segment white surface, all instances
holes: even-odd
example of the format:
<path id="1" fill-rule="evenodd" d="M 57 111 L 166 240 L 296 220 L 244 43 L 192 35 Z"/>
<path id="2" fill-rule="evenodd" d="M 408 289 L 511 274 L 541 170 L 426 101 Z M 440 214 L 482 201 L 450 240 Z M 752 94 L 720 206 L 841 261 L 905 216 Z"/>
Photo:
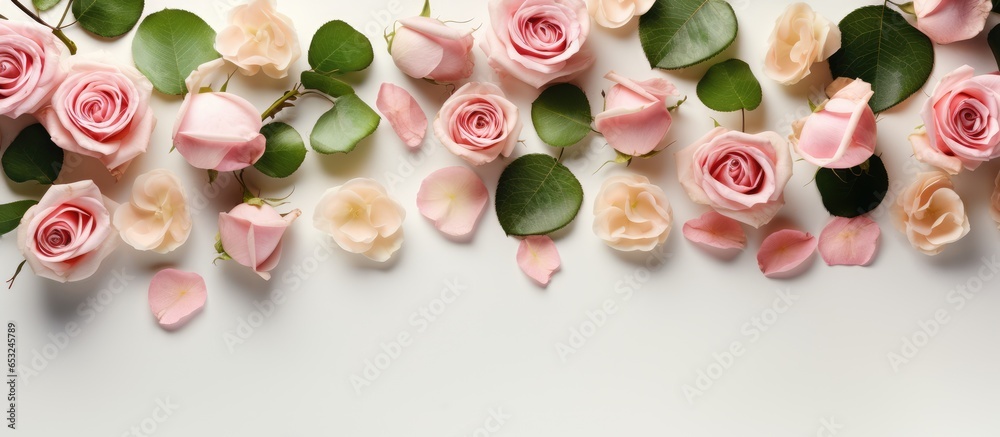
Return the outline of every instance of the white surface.
<path id="1" fill-rule="evenodd" d="M 676 180 L 672 153 L 593 174 L 612 153 L 593 135 L 565 159 L 584 185 L 587 200 L 575 224 L 555 235 L 564 265 L 546 291 L 534 286 L 515 264 L 516 240 L 505 237 L 490 207 L 470 243 L 445 240 L 415 209 L 415 194 L 422 178 L 439 167 L 464 164 L 428 138 L 422 155 L 410 155 L 385 123 L 350 156 L 310 156 L 290 181 L 267 181 L 265 195 L 284 196 L 305 213 L 288 236 L 286 252 L 270 284 L 232 262 L 212 266 L 216 214 L 239 200 L 233 183 L 199 212 L 190 242 L 167 257 L 121 248 L 91 280 L 65 286 L 23 273 L 12 291 L 0 293 L 0 320 L 17 322 L 22 378 L 18 393 L 18 435 L 118 436 L 146 422 L 148 432 L 158 399 L 178 406 L 156 429 L 159 435 L 483 436 L 492 410 L 511 416 L 492 435 L 529 436 L 679 435 L 690 436 L 824 435 L 824 423 L 835 421 L 837 436 L 995 435 L 998 425 L 1000 298 L 995 280 L 961 308 L 951 290 L 977 276 L 984 257 L 995 260 L 1000 236 L 986 209 L 997 162 L 955 181 L 972 213 L 972 234 L 936 258 L 914 252 L 884 214 L 877 214 L 883 232 L 878 257 L 871 268 L 828 268 L 817 256 L 807 273 L 794 280 L 768 281 L 756 270 L 755 249 L 766 232 L 790 224 L 818 234 L 828 219 L 811 179 L 814 167 L 798 160 L 779 221 L 750 236 L 750 248 L 731 261 L 718 260 L 682 239 L 680 225 L 704 211 L 691 203 Z M 382 267 L 335 248 L 311 226 L 312 205 L 322 191 L 356 176 L 370 176 L 388 184 L 392 174 L 400 178 L 392 193 L 407 209 L 405 245 L 394 261 Z M 674 207 L 675 223 L 662 267 L 646 269 L 647 256 L 622 255 L 608 248 L 591 233 L 591 203 L 603 178 L 620 171 L 638 171 L 664 187 Z M 372 36 L 376 62 L 364 73 L 352 76 L 363 99 L 373 104 L 379 83 L 390 80 L 411 90 L 431 117 L 449 93 L 445 88 L 406 78 L 391 63 L 380 32 L 392 20 L 418 13 L 423 2 L 395 0 L 313 2 L 284 0 L 278 8 L 293 18 L 304 46 L 321 23 L 341 18 Z M 600 59 L 580 80 L 595 109 L 601 108 L 600 91 L 610 85 L 600 77 L 611 69 L 634 78 L 668 76 L 689 97 L 667 138 L 675 152 L 713 127 L 711 117 L 738 129 L 740 115 L 709 112 L 694 95 L 694 85 L 708 65 L 670 73 L 649 71 L 633 24 L 615 31 L 595 27 L 589 40 Z M 764 105 L 747 116 L 748 131 L 774 130 L 787 135 L 789 122 L 808 111 L 804 100 L 830 78 L 825 64 L 805 83 L 786 89 L 763 76 L 761 64 L 772 22 L 790 1 L 736 0 L 741 29 L 737 43 L 722 56 L 747 59 L 764 86 Z M 109 196 L 125 202 L 132 179 L 151 168 L 168 167 L 182 176 L 194 197 L 212 198 L 201 173 L 188 167 L 177 153 L 167 154 L 178 99 L 155 96 L 154 105 L 159 120 L 150 149 L 116 185 L 93 162 L 74 169 L 66 180 L 94 177 Z M 152 274 L 165 265 L 200 272 L 209 283 L 209 301 L 203 312 L 176 333 L 162 330 L 149 312 L 145 290 Z M 905 136 L 920 122 L 917 112 L 925 97 L 920 94 L 880 117 L 879 147 L 897 191 L 918 169 Z M 983 35 L 975 40 L 937 48 L 937 65 L 925 94 L 942 75 L 967 62 L 982 72 L 996 69 Z M 940 309 L 949 319 L 909 363 L 895 371 L 887 358 Z M 485 1 L 435 0 L 434 16 L 485 26 L 475 34 L 481 39 L 488 21 Z M 263 109 L 294 82 L 237 77 L 229 87 Z M 358 393 L 350 382 L 402 332 L 413 339 L 377 378 Z M 691 404 L 683 392 L 735 341 L 745 351 Z M 147 0 L 146 13 L 169 7 L 190 9 L 219 30 L 228 2 Z M 575 353 L 563 360 L 556 350 L 607 301 L 617 308 Z M 132 34 L 113 42 L 98 41 L 74 27 L 70 32 L 83 53 L 104 49 L 129 63 Z M 305 134 L 329 103 L 306 97 L 300 106 L 280 115 Z M 799 299 L 757 338 L 750 323 L 766 314 L 783 288 Z M 101 312 L 78 311 L 78 305 L 111 286 L 117 270 L 131 278 L 121 293 L 104 292 Z M 0 274 L 10 275 L 20 258 L 13 233 L 0 243 Z M 834 22 L 866 1 L 810 2 Z M 259 324 L 255 303 L 267 298 L 269 290 L 285 290 L 287 299 Z M 515 83 L 503 84 L 527 118 L 536 91 Z M 41 188 L 7 183 L 0 186 L 4 200 L 41 195 Z M 548 152 L 527 122 L 517 153 Z M 435 302 L 448 281 L 457 279 L 466 289 L 448 305 Z M 259 327 L 231 350 L 226 341 L 248 318 Z M 503 162 L 476 169 L 493 193 Z M 475 80 L 496 80 L 478 47 Z M 2 123 L 5 146 L 27 119 Z M 68 342 L 55 341 L 70 321 L 82 326 Z M 64 346 L 41 370 L 35 354 L 52 353 L 57 342 Z M 2 3 L 0 14 L 25 19 L 7 3 Z M 429 306 L 441 313 L 431 322 L 419 312 Z"/>

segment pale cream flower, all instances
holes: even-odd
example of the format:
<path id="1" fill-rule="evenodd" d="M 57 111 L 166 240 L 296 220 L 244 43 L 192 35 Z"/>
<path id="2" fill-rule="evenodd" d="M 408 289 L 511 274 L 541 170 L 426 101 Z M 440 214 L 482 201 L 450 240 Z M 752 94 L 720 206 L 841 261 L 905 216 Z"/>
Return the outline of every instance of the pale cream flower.
<path id="1" fill-rule="evenodd" d="M 665 194 L 661 188 L 653 184 L 644 176 L 631 174 L 611 177 L 604 182 L 594 204 L 595 218 L 593 228 L 595 234 L 609 246 L 620 251 L 650 251 L 667 240 L 672 226 L 672 209 Z"/>
<path id="2" fill-rule="evenodd" d="M 891 211 L 893 221 L 897 228 L 906 235 L 913 247 L 928 255 L 935 255 L 941 252 L 946 245 L 961 240 L 970 230 L 970 225 L 963 202 L 956 192 L 948 175 L 940 171 L 932 171 L 918 174 L 916 179 L 898 198 Z"/>
<path id="3" fill-rule="evenodd" d="M 807 3 L 800 3 L 791 4 L 778 19 L 768 42 L 769 47 L 765 60 L 765 73 L 774 80 L 786 85 L 795 84 L 810 74 L 812 64 L 827 59 L 841 47 L 841 33 L 836 24 L 817 14 Z"/>
<path id="4" fill-rule="evenodd" d="M 181 246 L 188 238 L 192 227 L 192 223 L 184 191 L 176 176 L 164 169 L 157 169 L 141 175 L 134 182 L 130 201 L 118 207 L 114 214 L 113 223 L 118 230 L 123 241 L 138 250 L 167 253 Z"/>
<path id="5" fill-rule="evenodd" d="M 328 189 L 318 202 L 314 215 L 314 224 L 315 228 L 331 236 L 342 249 L 352 253 L 359 253 L 375 261 L 385 262 L 401 247 L 403 236 L 402 222 L 405 217 L 405 211 L 400 204 L 389 197 L 384 187 L 375 180 L 366 178 L 355 178 L 340 186 Z"/>
<path id="6" fill-rule="evenodd" d="M 642 15 L 649 11 L 654 4 L 656 0 L 589 0 L 589 13 L 600 26 L 608 28 L 618 28 L 623 26 L 629 22 L 633 17 Z"/>
<path id="7" fill-rule="evenodd" d="M 267 76 L 277 79 L 286 77 L 289 68 L 302 54 L 296 31 L 290 18 L 276 11 L 275 0 L 251 0 L 246 4 L 237 6 L 230 12 L 229 25 L 219 32 L 216 38 L 215 47 L 224 59 L 239 67 L 244 74 L 253 75 L 262 70 Z"/>

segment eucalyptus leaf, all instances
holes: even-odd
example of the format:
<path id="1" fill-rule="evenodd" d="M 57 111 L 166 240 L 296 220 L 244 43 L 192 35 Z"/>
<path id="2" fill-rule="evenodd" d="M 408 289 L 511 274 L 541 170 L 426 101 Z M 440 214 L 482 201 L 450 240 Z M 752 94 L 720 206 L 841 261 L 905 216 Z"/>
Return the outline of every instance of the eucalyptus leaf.
<path id="1" fill-rule="evenodd" d="M 92 33 L 108 38 L 114 38 L 125 34 L 135 26 L 142 14 L 144 6 L 144 0 L 74 0 L 71 7 L 73 13 L 81 27 Z"/>
<path id="2" fill-rule="evenodd" d="M 520 236 L 548 234 L 564 227 L 574 220 L 580 209 L 583 199 L 583 192 L 581 184 L 571 172 L 554 158 L 545 154 L 529 154 L 521 157 L 511 163 L 502 173 L 497 186 L 495 206 L 499 221 L 506 234 Z"/>
<path id="3" fill-rule="evenodd" d="M 353 150 L 359 142 L 373 133 L 381 121 L 380 116 L 355 94 L 349 94 L 337 99 L 333 108 L 322 115 L 317 122 L 310 136 L 310 143 L 313 149 L 320 153 L 326 154 L 339 153 L 347 153 Z"/>
<path id="4" fill-rule="evenodd" d="M 39 11 L 45 11 L 50 9 L 59 4 L 61 0 L 32 0 L 33 6 Z"/>
<path id="5" fill-rule="evenodd" d="M 591 130 L 592 115 L 589 101 L 583 90 L 572 84 L 565 83 L 552 86 L 544 90 L 532 104 L 531 113 L 532 122 L 540 138 L 546 143 L 555 147 L 566 147 L 574 145 L 584 138 Z"/>
<path id="6" fill-rule="evenodd" d="M 706 106 L 716 111 L 729 112 L 741 110 L 755 110 L 762 102 L 762 90 L 759 82 L 753 74 L 748 63 L 738 59 L 730 59 L 710 67 L 699 82 L 696 89 L 698 96 Z"/>
<path id="7" fill-rule="evenodd" d="M 265 152 L 254 165 L 261 173 L 274 178 L 285 178 L 294 173 L 301 165 L 305 158 L 307 151 L 301 135 L 290 125 L 280 122 L 273 122 L 262 127 L 260 131 L 266 139 Z"/>
<path id="8" fill-rule="evenodd" d="M 879 206 L 888 192 L 889 183 L 887 171 L 880 157 L 873 155 L 869 160 L 856 167 L 838 170 L 822 168 L 816 174 L 816 185 L 821 195 L 824 206 L 832 215 L 847 218 L 856 217 L 871 211 Z"/>
<path id="9" fill-rule="evenodd" d="M 1000 66 L 1000 25 L 997 25 L 988 33 L 987 40 L 993 54 L 999 66 Z"/>
<path id="10" fill-rule="evenodd" d="M 890 109 L 921 89 L 930 76 L 934 61 L 933 47 L 930 39 L 910 24 L 899 12 L 884 6 L 866 6 L 853 11 L 841 21 L 839 26 L 842 33 L 842 48 L 828 60 L 833 77 L 859 78 L 871 84 L 874 92 L 869 104 L 876 113 Z"/>
<path id="11" fill-rule="evenodd" d="M 308 53 L 308 63 L 316 72 L 329 74 L 334 73 L 344 73 L 363 70 L 372 63 L 374 56 L 371 44 L 367 37 L 343 21 L 335 20 L 324 24 L 313 36 Z"/>
<path id="12" fill-rule="evenodd" d="M 639 19 L 639 36 L 642 47 L 651 67 L 673 70 L 688 67 L 705 61 L 719 54 L 733 43 L 738 32 L 738 22 L 731 5 L 724 0 L 660 0 L 655 2 L 650 10 Z"/>
<path id="13" fill-rule="evenodd" d="M 303 87 L 321 92 L 334 97 L 340 97 L 347 94 L 352 94 L 355 92 L 352 86 L 336 78 L 329 75 L 306 70 L 302 72 L 300 79 Z"/>
<path id="14" fill-rule="evenodd" d="M 21 219 L 27 210 L 38 202 L 34 200 L 22 200 L 0 205 L 0 235 L 3 235 L 17 228 Z"/>
<path id="15" fill-rule="evenodd" d="M 180 95 L 186 92 L 185 80 L 199 65 L 220 57 L 214 48 L 216 33 L 206 22 L 196 15 L 188 11 L 175 9 L 165 9 L 149 15 L 139 25 L 132 44 L 132 53 L 136 67 L 149 79 L 157 90 L 165 94 Z"/>
<path id="16" fill-rule="evenodd" d="M 15 182 L 22 182 L 35 181 L 44 185 L 52 184 L 58 176 L 64 161 L 64 151 L 53 142 L 50 135 L 41 124 L 34 124 L 23 129 L 6 149 L 0 161 L 8 178 Z"/>

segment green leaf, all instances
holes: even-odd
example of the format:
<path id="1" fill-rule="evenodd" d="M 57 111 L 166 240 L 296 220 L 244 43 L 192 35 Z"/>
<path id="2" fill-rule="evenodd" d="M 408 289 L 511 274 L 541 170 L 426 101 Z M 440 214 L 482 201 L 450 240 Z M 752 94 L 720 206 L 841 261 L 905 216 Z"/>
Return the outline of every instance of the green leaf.
<path id="1" fill-rule="evenodd" d="M 21 219 L 27 210 L 38 202 L 34 200 L 22 200 L 0 205 L 0 235 L 3 235 L 17 228 Z"/>
<path id="2" fill-rule="evenodd" d="M 180 95 L 186 92 L 185 80 L 199 65 L 220 57 L 214 48 L 216 32 L 204 20 L 189 11 L 173 9 L 165 9 L 145 17 L 139 25 L 132 45 L 132 53 L 136 67 L 149 79 L 157 90 L 165 94 Z"/>
<path id="3" fill-rule="evenodd" d="M 856 217 L 871 211 L 879 206 L 888 192 L 889 182 L 886 169 L 880 157 L 873 155 L 869 160 L 856 167 L 836 170 L 824 168 L 819 169 L 816 175 L 816 184 L 826 208 L 832 215 L 847 218 Z"/>
<path id="4" fill-rule="evenodd" d="M 313 149 L 320 153 L 326 154 L 339 153 L 347 153 L 353 150 L 359 142 L 373 133 L 379 124 L 382 118 L 355 94 L 349 94 L 337 99 L 333 108 L 322 115 L 317 122 L 310 136 L 310 143 Z"/>
<path id="5" fill-rule="evenodd" d="M 564 83 L 554 85 L 544 90 L 532 104 L 531 115 L 532 121 L 539 136 L 545 143 L 555 147 L 566 147 L 574 145 L 585 137 L 591 130 L 592 115 L 589 101 L 583 90 L 573 84 Z"/>
<path id="6" fill-rule="evenodd" d="M 582 204 L 583 192 L 580 182 L 568 169 L 554 158 L 545 154 L 530 154 L 521 157 L 510 164 L 501 174 L 497 188 L 495 205 L 499 221 L 506 234 L 519 236 L 548 234 L 562 228 L 574 220 Z"/>
<path id="7" fill-rule="evenodd" d="M 266 139 L 265 152 L 253 166 L 267 176 L 275 178 L 284 178 L 289 176 L 297 170 L 304 160 L 307 152 L 303 139 L 293 127 L 285 123 L 279 122 L 273 122 L 262 127 L 261 132 Z"/>
<path id="8" fill-rule="evenodd" d="M 322 92 L 333 97 L 340 97 L 347 94 L 352 94 L 355 92 L 352 86 L 329 75 L 325 74 L 317 73 L 313 71 L 303 71 L 301 74 L 301 83 L 306 88 Z"/>
<path id="9" fill-rule="evenodd" d="M 53 142 L 50 135 L 41 124 L 34 124 L 23 129 L 12 142 L 4 153 L 0 161 L 8 178 L 15 182 L 22 182 L 35 181 L 44 185 L 52 184 L 58 176 L 63 164 L 64 156 L 64 151 Z"/>
<path id="10" fill-rule="evenodd" d="M 716 111 L 727 112 L 737 111 L 742 109 L 753 110 L 759 106 L 762 100 L 762 92 L 760 84 L 745 61 L 737 59 L 730 59 L 710 67 L 699 82 L 696 89 L 698 96 L 706 106 Z"/>
<path id="11" fill-rule="evenodd" d="M 652 8 L 639 19 L 639 36 L 642 47 L 651 66 L 668 70 L 684 68 L 706 61 L 726 49 L 735 40 L 738 30 L 737 18 L 730 4 L 722 0 L 659 0 L 654 3 Z"/>
<path id="12" fill-rule="evenodd" d="M 1000 0 L 993 0 L 993 7 L 992 11 L 998 13 L 1000 13 Z"/>
<path id="13" fill-rule="evenodd" d="M 934 61 L 933 47 L 929 38 L 911 25 L 900 13 L 883 6 L 866 6 L 853 11 L 841 21 L 839 26 L 842 33 L 842 48 L 831 57 L 829 61 L 833 77 L 861 78 L 872 85 L 874 94 L 869 103 L 875 113 L 882 112 L 898 104 L 922 88 L 930 76 Z"/>
<path id="14" fill-rule="evenodd" d="M 88 31 L 106 38 L 114 38 L 125 34 L 135 26 L 142 14 L 144 6 L 144 0 L 74 0 L 71 9 L 79 24 Z"/>
<path id="15" fill-rule="evenodd" d="M 50 9 L 59 4 L 61 0 L 32 0 L 33 6 L 39 11 L 45 11 Z"/>
<path id="16" fill-rule="evenodd" d="M 999 66 L 1000 64 L 1000 25 L 996 25 L 988 34 L 987 39 L 989 46 Z"/>
<path id="17" fill-rule="evenodd" d="M 308 53 L 308 62 L 313 69 L 321 73 L 343 73 L 363 70 L 371 64 L 374 56 L 371 44 L 365 35 L 356 30 L 344 21 L 336 20 L 324 24 L 313 36 Z"/>

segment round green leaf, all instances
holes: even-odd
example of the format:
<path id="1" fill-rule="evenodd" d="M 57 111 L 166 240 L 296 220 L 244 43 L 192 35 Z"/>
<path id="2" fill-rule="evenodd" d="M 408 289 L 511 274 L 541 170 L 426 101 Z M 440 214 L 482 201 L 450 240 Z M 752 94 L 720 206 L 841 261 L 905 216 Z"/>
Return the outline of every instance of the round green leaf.
<path id="1" fill-rule="evenodd" d="M 64 156 L 64 151 L 53 142 L 50 135 L 41 124 L 34 124 L 23 129 L 8 147 L 0 160 L 3 168 L 8 178 L 15 182 L 36 181 L 44 185 L 52 184 L 58 176 L 63 164 Z"/>
<path id="2" fill-rule="evenodd" d="M 45 11 L 50 9 L 57 5 L 62 0 L 32 0 L 33 6 L 39 11 Z"/>
<path id="3" fill-rule="evenodd" d="M 3 235 L 17 228 L 21 219 L 27 210 L 38 202 L 34 200 L 22 200 L 0 205 L 0 235 Z"/>
<path id="4" fill-rule="evenodd" d="M 826 208 L 832 215 L 847 218 L 856 217 L 871 211 L 879 206 L 888 192 L 889 181 L 885 166 L 879 156 L 873 155 L 869 160 L 856 167 L 837 170 L 822 168 L 816 173 L 816 184 Z"/>
<path id="5" fill-rule="evenodd" d="M 839 26 L 842 33 L 842 48 L 828 60 L 833 77 L 859 78 L 871 84 L 874 94 L 869 103 L 875 113 L 884 111 L 898 104 L 922 88 L 930 76 L 934 61 L 933 47 L 930 39 L 914 27 L 899 13 L 885 6 L 866 6 L 853 11 L 841 21 Z"/>
<path id="6" fill-rule="evenodd" d="M 355 92 L 351 85 L 329 75 L 313 72 L 315 71 L 302 71 L 300 79 L 303 87 L 321 92 L 333 97 L 339 97 L 347 94 L 351 94 Z"/>
<path id="7" fill-rule="evenodd" d="M 188 11 L 173 9 L 166 9 L 146 16 L 139 25 L 132 45 L 132 53 L 136 67 L 149 79 L 157 90 L 165 94 L 180 95 L 187 91 L 184 82 L 190 73 L 202 64 L 220 57 L 214 48 L 216 33 L 206 22 L 196 15 Z"/>
<path id="8" fill-rule="evenodd" d="M 289 176 L 297 170 L 304 160 L 307 152 L 303 139 L 293 127 L 285 123 L 279 122 L 273 122 L 262 127 L 261 132 L 266 139 L 265 152 L 254 165 L 261 173 L 274 178 L 284 178 Z"/>
<path id="9" fill-rule="evenodd" d="M 584 138 L 591 130 L 592 115 L 589 101 L 583 90 L 573 84 L 561 83 L 550 87 L 544 90 L 532 104 L 531 115 L 532 121 L 539 136 L 545 143 L 555 147 L 566 147 L 574 145 Z"/>
<path id="10" fill-rule="evenodd" d="M 380 116 L 355 94 L 348 94 L 337 99 L 333 108 L 322 115 L 317 122 L 310 136 L 310 143 L 313 149 L 320 153 L 326 154 L 339 153 L 347 153 L 353 150 L 359 142 L 373 133 L 381 121 Z"/>
<path id="11" fill-rule="evenodd" d="M 136 24 L 141 16 L 144 6 L 144 0 L 74 0 L 71 9 L 79 24 L 88 31 L 103 37 L 112 38 L 120 36 L 131 30 Z"/>
<path id="12" fill-rule="evenodd" d="M 580 182 L 568 169 L 551 156 L 544 154 L 530 154 L 521 157 L 510 164 L 501 174 L 497 188 L 495 206 L 499 221 L 506 234 L 520 236 L 548 234 L 562 228 L 574 220 L 582 204 L 583 192 Z"/>
<path id="13" fill-rule="evenodd" d="M 324 24 L 313 36 L 308 53 L 308 62 L 315 71 L 322 73 L 343 73 L 363 70 L 372 63 L 374 55 L 371 44 L 365 35 L 356 30 L 344 21 L 336 20 Z"/>
<path id="14" fill-rule="evenodd" d="M 651 66 L 668 70 L 688 67 L 710 59 L 724 50 L 735 40 L 738 30 L 737 18 L 730 4 L 722 0 L 660 0 L 655 2 L 650 10 L 639 19 L 639 36 L 642 47 Z"/>
<path id="15" fill-rule="evenodd" d="M 706 106 L 716 111 L 727 112 L 737 111 L 742 109 L 753 110 L 759 106 L 762 100 L 762 92 L 760 84 L 745 61 L 737 59 L 730 59 L 710 67 L 699 82 L 696 89 L 698 96 Z"/>

